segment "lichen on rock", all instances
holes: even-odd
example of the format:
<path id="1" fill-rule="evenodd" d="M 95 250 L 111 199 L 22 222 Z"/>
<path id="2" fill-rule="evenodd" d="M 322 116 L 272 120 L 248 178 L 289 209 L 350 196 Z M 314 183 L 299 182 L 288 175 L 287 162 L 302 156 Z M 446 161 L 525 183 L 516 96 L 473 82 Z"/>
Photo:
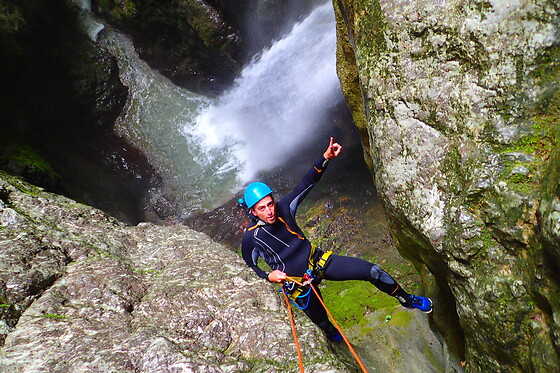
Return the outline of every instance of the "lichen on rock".
<path id="1" fill-rule="evenodd" d="M 290 326 L 282 300 L 271 287 L 253 274 L 234 251 L 185 226 L 158 226 L 146 223 L 128 227 L 98 210 L 66 198 L 48 193 L 0 171 L 0 307 L 1 325 L 0 370 L 6 372 L 47 371 L 51 372 L 128 371 L 153 372 L 174 370 L 216 372 L 273 372 L 297 369 L 297 358 Z M 355 366 L 329 346 L 322 332 L 301 314 L 295 318 L 300 326 L 300 344 L 313 347 L 303 349 L 303 359 L 308 372 L 346 372 L 355 370 Z"/>
<path id="2" fill-rule="evenodd" d="M 395 242 L 403 255 L 413 260 L 424 277 L 424 285 L 436 300 L 434 319 L 457 360 L 450 364 L 461 370 L 460 359 L 469 371 L 513 371 L 546 370 L 560 364 L 557 315 L 559 282 L 555 273 L 558 267 L 557 230 L 554 218 L 557 214 L 558 146 L 559 59 L 558 22 L 560 10 L 554 1 L 375 1 L 361 2 L 335 1 L 339 33 L 339 77 L 358 126 L 367 130 L 361 132 L 379 195 L 383 202 Z"/>

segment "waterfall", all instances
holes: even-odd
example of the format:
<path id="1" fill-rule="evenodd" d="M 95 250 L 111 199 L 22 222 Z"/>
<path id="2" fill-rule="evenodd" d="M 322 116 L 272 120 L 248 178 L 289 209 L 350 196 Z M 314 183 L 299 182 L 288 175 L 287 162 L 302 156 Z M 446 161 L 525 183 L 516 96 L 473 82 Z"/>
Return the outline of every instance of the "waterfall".
<path id="1" fill-rule="evenodd" d="M 334 12 L 330 2 L 317 7 L 308 17 L 298 24 L 283 38 L 261 53 L 246 66 L 230 90 L 213 100 L 176 86 L 140 59 L 129 38 L 108 27 L 94 36 L 99 44 L 110 52 L 118 61 L 121 82 L 130 89 L 126 105 L 116 123 L 116 131 L 142 150 L 162 175 L 166 190 L 177 198 L 185 215 L 200 209 L 206 210 L 214 208 L 233 197 L 242 185 L 260 171 L 265 171 L 286 161 L 288 155 L 315 141 L 324 119 L 325 112 L 342 98 L 335 68 L 335 29 Z"/>
<path id="2" fill-rule="evenodd" d="M 80 19 L 83 31 L 87 34 L 90 39 L 95 42 L 97 41 L 97 36 L 105 27 L 101 22 L 97 21 L 91 12 L 91 0 L 74 0 L 74 3 L 80 11 Z"/>
<path id="3" fill-rule="evenodd" d="M 281 164 L 292 152 L 296 152 L 304 145 L 316 139 L 317 130 L 321 127 L 325 112 L 340 98 L 340 85 L 336 74 L 335 57 L 336 39 L 332 4 L 328 3 L 318 7 L 303 21 L 295 26 L 289 34 L 265 51 L 242 71 L 233 88 L 224 94 L 212 105 L 204 110 L 196 119 L 194 125 L 188 124 L 185 128 L 186 135 L 199 139 L 206 155 L 220 154 L 236 160 L 235 165 L 240 182 L 247 182 L 259 171 L 268 170 Z"/>
<path id="4" fill-rule="evenodd" d="M 156 71 L 150 68 L 138 55 L 131 40 L 126 36 L 111 30 L 105 30 L 99 37 L 99 43 L 117 58 L 121 82 L 130 89 L 125 107 L 115 123 L 116 132 L 130 141 L 144 152 L 152 165 L 156 167 L 163 178 L 166 192 L 172 194 L 183 205 L 178 208 L 186 214 L 193 210 L 213 208 L 213 199 L 221 201 L 229 197 L 231 188 L 236 184 L 235 175 L 215 172 L 223 167 L 224 159 L 215 156 L 212 162 L 203 163 L 199 161 L 202 151 L 197 143 L 184 136 L 182 129 L 185 123 L 192 122 L 202 108 L 210 104 L 210 100 L 203 96 L 177 86 Z"/>

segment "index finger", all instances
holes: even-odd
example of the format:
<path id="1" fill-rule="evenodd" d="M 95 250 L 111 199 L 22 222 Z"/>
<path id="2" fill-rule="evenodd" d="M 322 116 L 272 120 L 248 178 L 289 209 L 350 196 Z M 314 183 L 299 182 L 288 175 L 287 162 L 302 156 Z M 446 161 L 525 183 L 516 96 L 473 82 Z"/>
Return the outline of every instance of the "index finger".
<path id="1" fill-rule="evenodd" d="M 334 139 L 335 138 L 331 137 L 330 138 L 329 148 L 333 146 Z"/>

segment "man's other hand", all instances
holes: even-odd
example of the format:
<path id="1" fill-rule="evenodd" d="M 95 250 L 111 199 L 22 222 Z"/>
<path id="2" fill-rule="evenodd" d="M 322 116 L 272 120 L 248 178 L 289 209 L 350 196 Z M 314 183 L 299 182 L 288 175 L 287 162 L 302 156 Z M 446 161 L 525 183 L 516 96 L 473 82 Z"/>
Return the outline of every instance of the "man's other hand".
<path id="1" fill-rule="evenodd" d="M 283 272 L 279 270 L 274 270 L 268 274 L 268 278 L 270 282 L 277 282 L 279 283 L 287 279 L 286 273 Z"/>

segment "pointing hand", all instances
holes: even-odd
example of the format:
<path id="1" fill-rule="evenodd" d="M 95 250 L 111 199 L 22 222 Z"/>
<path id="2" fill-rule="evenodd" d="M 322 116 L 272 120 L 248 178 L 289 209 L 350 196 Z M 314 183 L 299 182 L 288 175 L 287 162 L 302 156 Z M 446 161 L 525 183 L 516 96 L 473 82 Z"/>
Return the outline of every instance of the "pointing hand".
<path id="1" fill-rule="evenodd" d="M 331 136 L 329 145 L 327 149 L 324 153 L 323 155 L 325 159 L 330 160 L 330 159 L 338 157 L 341 151 L 342 151 L 342 147 L 339 143 L 334 143 L 334 138 L 332 137 Z"/>

